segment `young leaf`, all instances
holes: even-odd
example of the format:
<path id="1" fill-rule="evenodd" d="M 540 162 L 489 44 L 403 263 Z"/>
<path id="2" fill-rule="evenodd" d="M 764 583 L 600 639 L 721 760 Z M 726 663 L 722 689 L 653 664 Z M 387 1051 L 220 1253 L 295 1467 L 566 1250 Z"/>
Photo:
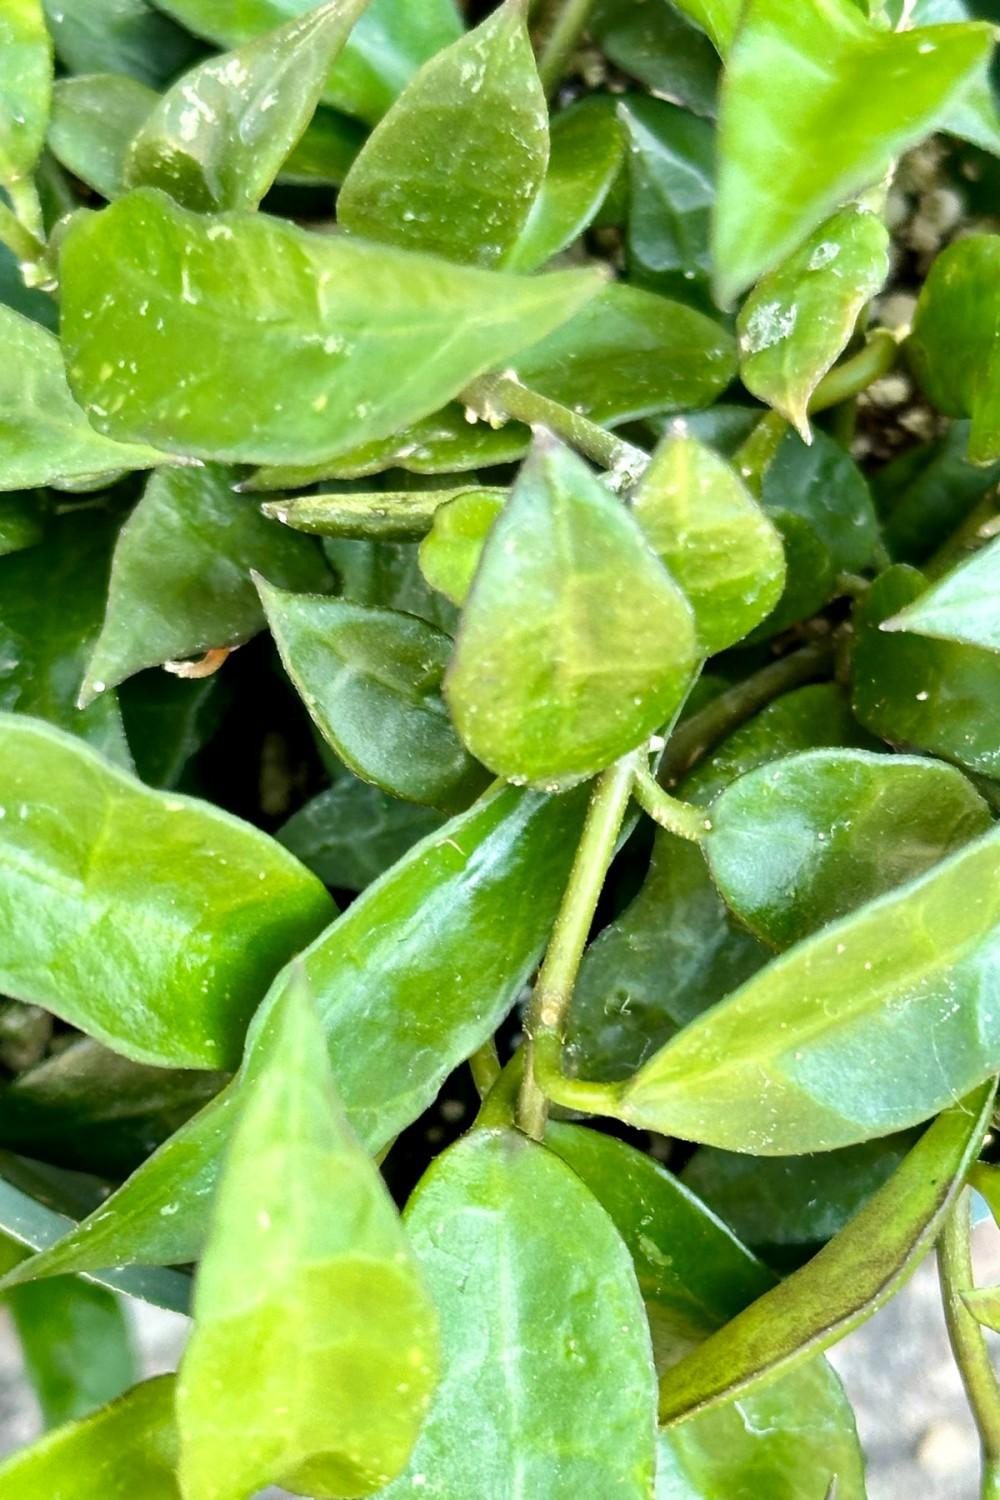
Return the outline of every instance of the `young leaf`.
<path id="1" fill-rule="evenodd" d="M 666 1374 L 661 1383 L 660 1420 L 666 1426 L 760 1388 L 813 1354 L 832 1345 L 876 1310 L 911 1276 L 933 1242 L 979 1150 L 991 1115 L 995 1086 L 992 1081 L 941 1115 L 914 1147 L 890 1179 L 847 1226 L 809 1262 L 735 1318 Z"/>
<path id="2" fill-rule="evenodd" d="M 309 801 L 276 832 L 277 839 L 328 886 L 361 892 L 407 852 L 414 844 L 439 828 L 444 819 L 431 809 L 399 800 L 352 776 L 343 775 L 332 786 Z"/>
<path id="3" fill-rule="evenodd" d="M 139 81 L 124 74 L 93 74 L 57 80 L 55 86 L 47 143 L 54 156 L 69 171 L 106 199 L 111 200 L 125 192 L 125 159 L 129 143 L 146 121 L 158 100 L 156 92 Z"/>
<path id="4" fill-rule="evenodd" d="M 125 1396 L 83 1420 L 66 1425 L 29 1447 L 16 1452 L 0 1466 L 0 1486 L 6 1500 L 36 1500 L 66 1496 L 76 1500 L 166 1500 L 182 1500 L 175 1473 L 177 1457 L 177 1441 L 174 1417 L 174 1376 L 163 1376 L 134 1387 Z"/>
<path id="5" fill-rule="evenodd" d="M 203 1500 L 240 1500 L 272 1480 L 331 1496 L 366 1495 L 393 1478 L 405 1465 L 431 1398 L 437 1375 L 437 1319 L 391 1200 L 376 1168 L 343 1118 L 310 990 L 302 975 L 287 987 L 238 1117 L 215 1202 L 212 1227 L 196 1278 L 193 1333 L 178 1376 L 177 1402 L 182 1490 Z"/>
<path id="6" fill-rule="evenodd" d="M 994 830 L 919 877 L 796 945 L 667 1044 L 622 1090 L 619 1112 L 629 1122 L 709 1144 L 766 1155 L 796 1154 L 852 1144 L 916 1124 L 1000 1068 L 1000 1015 L 996 1015 L 988 979 L 1000 925 L 1000 831 Z"/>
<path id="7" fill-rule="evenodd" d="M 202 211 L 255 208 L 276 178 L 280 168 L 304 132 L 317 105 L 331 66 L 369 0 L 330 0 L 237 51 L 210 58 L 185 75 L 160 99 L 132 141 L 125 162 L 126 185 L 160 187 L 185 206 Z"/>
<path id="8" fill-rule="evenodd" d="M 731 467 L 711 449 L 686 434 L 667 438 L 657 449 L 634 494 L 631 509 L 652 547 L 682 588 L 693 609 L 703 655 L 710 656 L 737 642 L 773 610 L 785 585 L 785 562 L 780 535 Z"/>
<path id="9" fill-rule="evenodd" d="M 29 717 L 0 714 L 0 783 L 4 788 L 4 816 L 0 823 L 0 903 L 6 913 L 0 945 L 0 984 L 6 994 L 40 1004 L 138 1062 L 200 1068 L 231 1067 L 238 1061 L 245 1026 L 275 970 L 330 919 L 333 904 L 317 881 L 271 839 L 209 804 L 151 791 L 107 763 L 79 741 Z"/>
<path id="10" fill-rule="evenodd" d="M 44 143 L 52 89 L 52 47 L 40 0 L 6 0 L 0 15 L 0 184 L 12 185 L 32 173 Z"/>
<path id="11" fill-rule="evenodd" d="M 487 541 L 466 607 L 444 687 L 458 731 L 472 752 L 499 775 L 558 790 L 600 770 L 645 740 L 678 706 L 688 685 L 697 654 L 692 611 L 646 543 L 636 523 L 579 458 L 544 435 L 537 443 Z"/>
<path id="12" fill-rule="evenodd" d="M 404 251 L 306 231 L 265 216 L 234 214 L 211 218 L 189 214 L 155 191 L 141 190 L 71 225 L 61 251 L 66 353 L 71 380 L 92 419 L 108 432 L 155 439 L 171 449 L 211 459 L 268 463 L 318 463 L 363 442 L 381 438 L 435 410 L 491 365 L 501 364 L 569 316 L 598 290 L 601 277 L 588 271 L 568 271 L 530 279 L 459 267 Z M 106 266 L 116 264 L 115 296 L 106 296 Z"/>
<path id="13" fill-rule="evenodd" d="M 105 1288 L 88 1284 L 78 1278 L 58 1278 L 45 1286 L 26 1284 L 13 1289 L 5 1296 L 17 1330 L 25 1366 L 36 1395 L 46 1429 L 87 1416 L 100 1407 L 122 1395 L 137 1379 L 128 1324 L 119 1298 Z"/>
<path id="14" fill-rule="evenodd" d="M 44 0 L 46 20 L 60 61 L 71 74 L 123 73 L 156 90 L 192 61 L 199 50 L 196 40 L 143 0 Z"/>
<path id="15" fill-rule="evenodd" d="M 487 502 L 497 509 L 507 493 L 506 488 L 487 488 L 465 485 L 450 489 L 418 489 L 391 491 L 321 493 L 266 503 L 262 507 L 265 514 L 295 529 L 317 535 L 395 541 L 418 539 L 428 535 L 438 510 L 464 496 L 475 502 Z"/>
<path id="16" fill-rule="evenodd" d="M 738 319 L 741 356 L 741 377 L 748 390 L 795 424 L 806 443 L 812 440 L 807 408 L 815 388 L 849 342 L 862 308 L 880 289 L 889 271 L 889 233 L 877 215 L 852 205 L 825 222 L 796 251 L 759 282 L 745 302 Z"/>
<path id="17" fill-rule="evenodd" d="M 8 491 L 40 486 L 66 487 L 81 481 L 115 476 L 121 471 L 150 468 L 169 461 L 168 456 L 147 446 L 113 441 L 96 431 L 69 392 L 58 339 L 35 322 L 5 306 L 0 306 L 0 339 L 6 356 L 0 368 L 0 490 Z"/>
<path id="18" fill-rule="evenodd" d="M 316 544 L 266 520 L 249 498 L 232 492 L 237 473 L 217 466 L 164 470 L 154 475 L 121 531 L 114 553 L 104 621 L 79 695 L 82 705 L 144 668 L 244 642 L 264 627 L 264 617 L 251 576 L 252 569 L 266 567 L 277 583 L 293 588 L 322 588 L 330 578 Z"/>
<path id="19" fill-rule="evenodd" d="M 880 623 L 882 631 L 901 631 L 1000 651 L 1000 614 L 997 610 L 997 599 L 1000 588 L 1000 540 L 996 540 L 951 571 L 896 615 Z"/>
<path id="20" fill-rule="evenodd" d="M 776 948 L 784 948 L 925 871 L 993 826 L 989 807 L 966 778 L 954 768 L 927 759 L 873 754 L 858 750 L 821 750 L 788 757 L 739 778 L 712 804 L 704 846 L 715 884 L 740 921 Z"/>
<path id="21" fill-rule="evenodd" d="M 664 100 L 638 96 L 619 107 L 620 116 L 629 134 L 629 188 L 628 247 L 630 264 L 665 290 L 664 278 L 672 279 L 675 291 L 680 292 L 685 282 L 704 281 L 710 271 L 709 224 L 715 197 L 715 129 L 708 123 Z"/>
<path id="22" fill-rule="evenodd" d="M 718 195 L 713 241 L 716 288 L 724 305 L 784 258 L 840 204 L 884 176 L 894 158 L 937 129 L 982 69 L 992 44 L 992 29 L 976 22 L 891 33 L 875 29 L 850 0 L 823 0 L 804 6 L 793 0 L 750 0 L 729 55 L 721 96 Z"/>
<path id="23" fill-rule="evenodd" d="M 438 808 L 459 809 L 484 789 L 489 777 L 467 754 L 451 724 L 440 690 L 451 647 L 450 639 L 425 621 L 399 612 L 357 605 L 339 599 L 289 593 L 257 578 L 257 587 L 283 664 L 321 733 L 352 772 L 392 795 Z"/>
<path id="24" fill-rule="evenodd" d="M 469 490 L 435 510 L 430 531 L 419 549 L 419 566 L 429 584 L 460 607 L 465 601 L 489 532 L 503 508 L 504 500 L 495 492 Z"/>
<path id="25" fill-rule="evenodd" d="M 513 1130 L 476 1130 L 436 1160 L 417 1188 L 406 1212 L 406 1227 L 441 1316 L 444 1375 L 406 1473 L 382 1493 L 385 1500 L 421 1493 L 428 1500 L 508 1493 L 515 1474 L 524 1494 L 555 1500 L 577 1500 L 588 1493 L 647 1500 L 653 1482 L 655 1395 L 649 1332 L 628 1252 L 607 1216 L 577 1176 L 557 1157 Z"/>
<path id="26" fill-rule="evenodd" d="M 337 203 L 338 222 L 349 232 L 472 265 L 491 266 L 499 263 L 517 242 L 545 175 L 548 158 L 548 122 L 545 101 L 526 27 L 524 0 L 506 0 L 476 28 L 426 63 L 367 141 L 343 184 Z"/>

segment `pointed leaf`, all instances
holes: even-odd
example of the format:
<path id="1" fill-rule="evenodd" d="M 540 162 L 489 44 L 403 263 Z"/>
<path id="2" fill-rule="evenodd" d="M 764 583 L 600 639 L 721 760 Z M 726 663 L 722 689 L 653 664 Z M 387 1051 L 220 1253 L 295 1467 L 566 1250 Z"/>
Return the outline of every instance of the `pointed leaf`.
<path id="1" fill-rule="evenodd" d="M 650 550 L 634 520 L 577 456 L 548 438 L 539 439 L 489 537 L 465 609 L 445 688 L 457 729 L 472 752 L 499 775 L 558 789 L 599 771 L 646 739 L 679 706 L 697 657 L 693 618 L 686 600 Z"/>
<path id="2" fill-rule="evenodd" d="M 105 1288 L 91 1285 L 77 1278 L 58 1278 L 45 1286 L 25 1284 L 5 1294 L 19 1338 L 26 1369 L 38 1400 L 46 1429 L 81 1418 L 123 1394 L 137 1379 L 129 1330 L 119 1298 Z"/>
<path id="3" fill-rule="evenodd" d="M 160 187 L 185 206 L 202 211 L 255 208 L 274 181 L 282 165 L 305 130 L 315 110 L 331 66 L 369 0 L 332 0 L 238 50 L 209 58 L 181 78 L 157 104 L 131 143 L 125 162 L 125 180 L 128 187 Z"/>
<path id="4" fill-rule="evenodd" d="M 61 253 L 65 340 L 70 377 L 88 412 L 107 431 L 154 438 L 175 451 L 233 461 L 310 464 L 390 433 L 438 408 L 490 365 L 500 364 L 564 320 L 597 291 L 601 278 L 587 271 L 569 271 L 531 279 L 457 267 L 399 250 L 306 231 L 266 216 L 234 214 L 211 218 L 187 213 L 158 192 L 141 189 L 100 213 L 77 219 L 65 237 Z M 106 266 L 116 264 L 115 296 L 106 296 Z M 218 390 L 226 389 L 231 399 L 218 403 Z"/>
<path id="5" fill-rule="evenodd" d="M 52 82 L 52 47 L 40 0 L 5 0 L 0 17 L 0 184 L 11 184 L 31 174 L 43 147 L 50 105 Z"/>
<path id="6" fill-rule="evenodd" d="M 159 98 L 154 90 L 130 76 L 104 73 L 61 79 L 56 82 L 47 143 L 54 156 L 69 172 L 110 201 L 125 191 L 125 158 L 129 143 L 146 121 Z"/>
<path id="7" fill-rule="evenodd" d="M 417 842 L 435 830 L 445 820 L 433 810 L 400 800 L 347 774 L 304 805 L 276 832 L 276 838 L 329 887 L 360 891 L 385 872 Z"/>
<path id="8" fill-rule="evenodd" d="M 952 570 L 898 614 L 881 623 L 882 631 L 902 631 L 1000 651 L 1000 615 L 997 610 L 997 598 L 1000 587 L 1000 539 L 992 543 Z"/>
<path id="9" fill-rule="evenodd" d="M 448 502 L 434 513 L 430 532 L 421 545 L 419 555 L 420 568 L 428 583 L 460 607 L 467 597 L 486 540 L 506 501 L 495 492 L 470 490 Z"/>
<path id="10" fill-rule="evenodd" d="M 0 944 L 0 984 L 6 994 L 42 1005 L 126 1055 L 149 1063 L 210 1068 L 232 1066 L 239 1060 L 243 1030 L 274 971 L 329 920 L 333 905 L 321 885 L 272 839 L 207 803 L 153 792 L 107 763 L 82 743 L 32 718 L 1 715 L 0 754 L 5 815 L 0 822 L 0 901 L 6 914 Z"/>
<path id="11" fill-rule="evenodd" d="M 628 245 L 630 265 L 655 278 L 654 285 L 666 290 L 672 278 L 678 294 L 685 283 L 704 282 L 711 268 L 709 245 L 710 217 L 715 199 L 715 131 L 711 124 L 661 99 L 637 97 L 620 106 L 620 115 L 630 135 Z"/>
<path id="12" fill-rule="evenodd" d="M 892 558 L 919 566 L 940 547 L 993 485 L 1000 481 L 1000 462 L 989 466 L 972 465 L 967 458 L 970 423 L 956 420 L 943 438 L 907 450 L 901 457 L 884 466 L 875 477 L 873 488 L 879 508 L 884 517 L 883 537 Z"/>
<path id="13" fill-rule="evenodd" d="M 505 488 L 487 488 L 465 485 L 451 489 L 420 489 L 389 491 L 321 493 L 266 503 L 261 507 L 265 514 L 293 528 L 312 534 L 339 537 L 363 537 L 378 540 L 414 540 L 428 535 L 437 511 L 462 496 L 474 501 L 487 502 L 497 509 L 508 492 Z"/>
<path id="14" fill-rule="evenodd" d="M 631 508 L 651 546 L 683 589 L 692 606 L 703 654 L 708 657 L 737 642 L 770 613 L 781 595 L 785 580 L 784 555 L 780 536 L 733 469 L 711 449 L 686 434 L 668 438 L 657 449 L 634 494 Z"/>
<path id="15" fill-rule="evenodd" d="M 700 115 L 714 115 L 718 82 L 718 60 L 708 39 L 692 25 L 666 0 L 599 0 L 593 9 L 589 31 L 608 59 L 618 68 L 646 85 L 655 95 L 674 100 Z M 701 18 L 690 10 L 693 19 L 700 22 Z"/>
<path id="16" fill-rule="evenodd" d="M 776 516 L 780 510 L 802 518 L 828 555 L 834 572 L 858 570 L 868 567 L 879 536 L 878 522 L 866 481 L 854 460 L 829 434 L 816 430 L 808 446 L 797 433 L 787 432 L 764 474 L 760 498 L 765 509 Z M 795 569 L 789 568 L 790 578 L 794 581 Z"/>

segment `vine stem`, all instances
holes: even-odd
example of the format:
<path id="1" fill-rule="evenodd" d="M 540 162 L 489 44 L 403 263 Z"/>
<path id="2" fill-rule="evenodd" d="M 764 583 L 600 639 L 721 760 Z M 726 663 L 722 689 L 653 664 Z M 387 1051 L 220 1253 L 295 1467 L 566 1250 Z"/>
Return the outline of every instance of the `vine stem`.
<path id="1" fill-rule="evenodd" d="M 496 1083 L 502 1071 L 495 1040 L 491 1038 L 469 1057 L 469 1064 L 474 1084 L 481 1099 L 485 1099 Z"/>
<path id="2" fill-rule="evenodd" d="M 41 240 L 28 228 L 6 203 L 0 199 L 0 241 L 6 244 L 22 266 L 34 266 L 43 260 L 45 253 L 45 247 Z"/>
<path id="3" fill-rule="evenodd" d="M 878 379 L 891 371 L 898 360 L 900 346 L 895 336 L 886 329 L 877 329 L 869 337 L 864 345 L 858 352 L 829 371 L 818 384 L 809 403 L 809 414 L 818 413 L 851 400 L 859 395 Z"/>
<path id="4" fill-rule="evenodd" d="M 660 826 L 679 837 L 697 843 L 701 843 L 712 825 L 704 809 L 678 799 L 663 789 L 647 769 L 641 765 L 635 770 L 633 792 L 635 799 L 647 814 Z"/>
<path id="5" fill-rule="evenodd" d="M 980 1437 L 983 1459 L 982 1500 L 997 1500 L 1000 1495 L 1000 1385 L 995 1374 L 981 1326 L 966 1306 L 963 1294 L 974 1287 L 971 1248 L 970 1200 L 967 1188 L 961 1194 L 948 1215 L 938 1243 L 938 1264 L 946 1324 L 952 1349 Z"/>
<path id="6" fill-rule="evenodd" d="M 563 0 L 557 12 L 543 32 L 538 57 L 538 70 L 541 81 L 547 95 L 551 94 L 558 86 L 586 28 L 595 0 Z"/>
<path id="7" fill-rule="evenodd" d="M 574 861 L 550 943 L 535 986 L 525 1026 L 525 1068 L 516 1115 L 521 1130 L 539 1141 L 544 1133 L 549 1104 L 547 1086 L 553 1076 L 573 1092 L 572 1103 L 592 1110 L 610 1092 L 605 1086 L 560 1079 L 562 1037 L 586 941 L 632 791 L 637 760 L 634 754 L 622 758 L 597 778 Z"/>

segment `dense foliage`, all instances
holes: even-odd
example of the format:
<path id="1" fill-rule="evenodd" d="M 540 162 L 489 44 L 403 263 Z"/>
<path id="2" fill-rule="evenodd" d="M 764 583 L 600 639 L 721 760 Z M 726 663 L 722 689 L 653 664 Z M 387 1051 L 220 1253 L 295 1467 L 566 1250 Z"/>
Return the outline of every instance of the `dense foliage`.
<path id="1" fill-rule="evenodd" d="M 1000 1051 L 1000 217 L 1000 133 L 990 73 L 997 5 L 958 0 L 307 0 L 0 0 L 0 1229 L 0 1272 L 49 1433 L 0 1466 L 0 1500 L 247 1500 L 272 1483 L 322 1500 L 419 1495 L 436 1500 L 860 1500 L 866 1485 L 853 1414 L 823 1352 L 894 1293 L 936 1241 L 953 1346 L 983 1441 L 983 1496 L 1000 1497 L 1000 1396 L 981 1326 L 1000 1328 L 1000 1289 L 972 1285 L 969 1204 L 1000 1206 L 992 1120 Z M 137 1384 L 121 1294 L 193 1315 L 178 1374 Z"/>

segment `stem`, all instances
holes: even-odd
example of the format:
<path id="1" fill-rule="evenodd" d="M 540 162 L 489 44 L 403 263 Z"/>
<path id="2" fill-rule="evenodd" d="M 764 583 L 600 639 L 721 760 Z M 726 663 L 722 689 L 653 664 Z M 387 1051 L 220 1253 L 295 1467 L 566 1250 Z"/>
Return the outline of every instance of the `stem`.
<path id="1" fill-rule="evenodd" d="M 595 0 L 563 0 L 559 9 L 544 32 L 538 58 L 538 69 L 540 78 L 547 95 L 552 93 L 561 80 L 586 28 Z"/>
<path id="2" fill-rule="evenodd" d="M 518 1123 L 523 1131 L 539 1141 L 543 1137 L 549 1101 L 539 1079 L 538 1066 L 540 1059 L 547 1084 L 553 1071 L 558 1079 L 563 1033 L 578 971 L 598 901 L 631 794 L 636 759 L 630 754 L 602 773 L 593 786 L 590 805 L 551 940 L 533 994 L 525 1026 L 525 1073 L 518 1106 Z M 582 1088 L 591 1100 L 596 1086 L 602 1098 L 612 1091 L 599 1085 L 576 1084 L 577 1096 Z"/>
<path id="3" fill-rule="evenodd" d="M 481 1099 L 485 1099 L 495 1084 L 501 1073 L 501 1067 L 494 1038 L 491 1038 L 469 1057 L 469 1064 L 475 1086 Z"/>
<path id="4" fill-rule="evenodd" d="M 853 356 L 829 371 L 817 386 L 809 403 L 809 413 L 817 413 L 853 399 L 893 368 L 897 361 L 900 347 L 894 335 L 884 328 L 872 333 L 863 347 Z"/>
<path id="5" fill-rule="evenodd" d="M 0 240 L 7 245 L 21 265 L 33 266 L 41 262 L 45 255 L 45 246 L 20 219 L 7 204 L 0 200 Z"/>
<path id="6" fill-rule="evenodd" d="M 938 1263 L 945 1317 L 952 1349 L 980 1437 L 983 1461 L 982 1500 L 992 1500 L 1000 1494 L 1000 1389 L 981 1327 L 965 1305 L 962 1293 L 974 1287 L 971 1247 L 969 1192 L 965 1188 L 950 1211 L 938 1243 Z"/>
<path id="7" fill-rule="evenodd" d="M 34 180 L 30 177 L 24 177 L 4 184 L 17 218 L 40 242 L 45 243 L 45 229 L 41 203 Z"/>
<path id="8" fill-rule="evenodd" d="M 459 398 L 486 420 L 514 418 L 528 424 L 545 426 L 600 466 L 613 471 L 625 485 L 638 479 L 649 462 L 648 454 L 570 409 L 524 386 L 513 373 L 483 375 L 467 387 Z"/>
<path id="9" fill-rule="evenodd" d="M 711 824 L 703 809 L 676 798 L 662 788 L 646 768 L 640 765 L 635 772 L 633 790 L 635 799 L 647 814 L 662 827 L 678 836 L 691 842 L 700 843 Z"/>

